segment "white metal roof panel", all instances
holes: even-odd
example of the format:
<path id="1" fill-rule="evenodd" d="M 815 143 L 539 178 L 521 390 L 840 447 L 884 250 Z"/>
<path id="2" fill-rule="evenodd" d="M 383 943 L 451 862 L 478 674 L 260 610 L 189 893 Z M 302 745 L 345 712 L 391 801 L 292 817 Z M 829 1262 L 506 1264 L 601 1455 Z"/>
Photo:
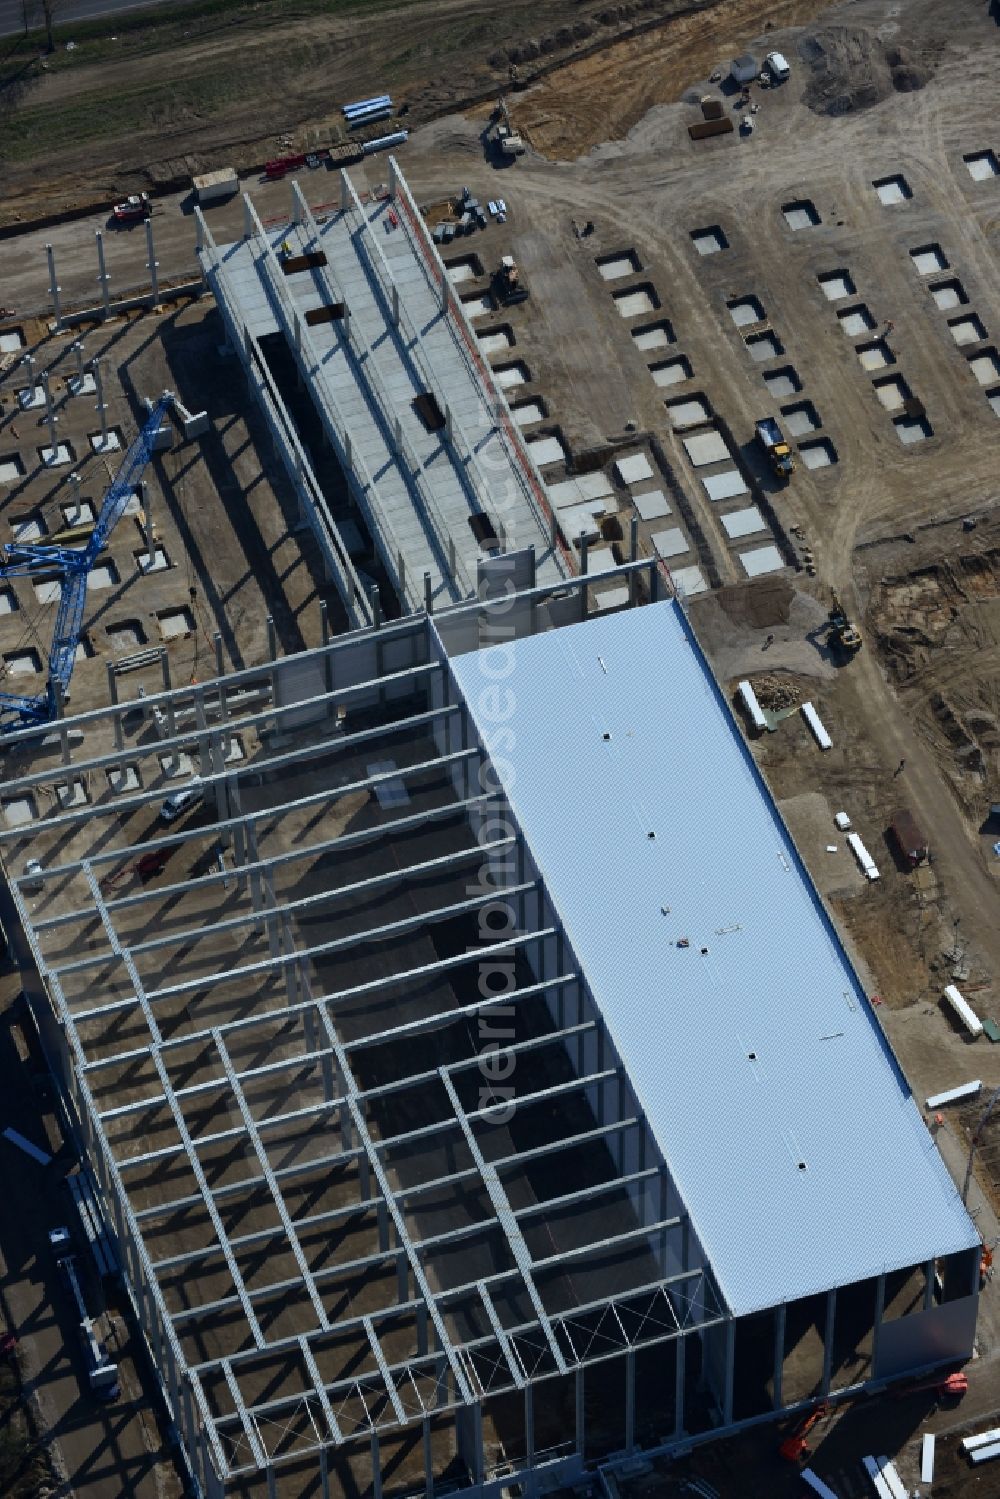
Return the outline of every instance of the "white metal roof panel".
<path id="1" fill-rule="evenodd" d="M 504 688 L 504 752 L 496 767 L 561 920 L 732 1310 L 740 1315 L 975 1245 L 979 1241 L 886 1040 L 678 606 L 670 601 L 603 617 L 453 659 L 453 670 L 486 743 L 498 727 L 484 715 Z"/>

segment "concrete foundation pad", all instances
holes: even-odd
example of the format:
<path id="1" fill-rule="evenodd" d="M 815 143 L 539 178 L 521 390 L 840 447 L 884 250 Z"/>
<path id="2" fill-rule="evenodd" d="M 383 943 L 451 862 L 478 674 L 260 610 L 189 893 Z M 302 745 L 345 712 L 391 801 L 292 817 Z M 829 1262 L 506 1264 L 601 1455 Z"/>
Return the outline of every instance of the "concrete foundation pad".
<path id="1" fill-rule="evenodd" d="M 632 494 L 633 503 L 640 518 L 645 521 L 650 521 L 671 514 L 671 508 L 663 491 L 659 489 L 655 489 L 638 494 Z"/>
<path id="2" fill-rule="evenodd" d="M 38 815 L 37 808 L 34 798 L 30 795 L 2 799 L 0 806 L 4 819 L 9 826 L 22 826 L 36 819 Z"/>
<path id="3" fill-rule="evenodd" d="M 911 418 L 903 416 L 897 416 L 893 423 L 901 442 L 905 445 L 913 445 L 921 442 L 932 436 L 932 429 L 926 418 Z"/>
<path id="4" fill-rule="evenodd" d="M 848 337 L 855 338 L 862 337 L 876 327 L 876 320 L 866 305 L 862 303 L 843 310 L 837 314 L 842 330 Z"/>
<path id="5" fill-rule="evenodd" d="M 765 310 L 761 302 L 754 295 L 726 302 L 733 322 L 737 327 L 742 327 L 752 325 L 763 320 L 765 316 Z"/>
<path id="6" fill-rule="evenodd" d="M 740 561 L 749 577 L 753 577 L 781 570 L 785 564 L 777 547 L 773 545 L 767 545 L 739 553 Z"/>
<path id="7" fill-rule="evenodd" d="M 948 268 L 949 262 L 938 244 L 931 244 L 915 248 L 910 251 L 911 260 L 919 274 L 926 275 Z"/>
<path id="8" fill-rule="evenodd" d="M 817 226 L 821 221 L 820 215 L 811 200 L 797 200 L 782 205 L 782 214 L 789 227 L 794 230 L 801 230 Z"/>
<path id="9" fill-rule="evenodd" d="M 837 455 L 832 443 L 826 438 L 799 444 L 800 457 L 807 468 L 817 469 L 829 466 L 837 462 Z"/>
<path id="10" fill-rule="evenodd" d="M 939 310 L 946 311 L 967 303 L 968 299 L 961 282 L 956 278 L 929 287 L 931 296 Z"/>
<path id="11" fill-rule="evenodd" d="M 521 361 L 520 362 L 498 367 L 493 371 L 500 389 L 508 389 L 527 382 L 532 378 L 528 369 Z"/>
<path id="12" fill-rule="evenodd" d="M 565 462 L 567 456 L 564 447 L 557 437 L 551 436 L 547 436 L 528 440 L 528 446 L 531 457 L 539 467 Z"/>
<path id="13" fill-rule="evenodd" d="M 961 346 L 983 341 L 988 335 L 984 324 L 977 315 L 971 314 L 949 321 L 949 328 L 955 343 Z"/>
<path id="14" fill-rule="evenodd" d="M 978 153 L 967 154 L 963 158 L 970 175 L 974 181 L 985 181 L 1000 174 L 1000 162 L 993 150 L 986 150 Z"/>
<path id="15" fill-rule="evenodd" d="M 748 336 L 745 342 L 751 356 L 755 362 L 763 362 L 778 357 L 784 353 L 784 347 L 775 333 L 771 332 Z"/>
<path id="16" fill-rule="evenodd" d="M 560 512 L 560 525 L 569 542 L 575 542 L 585 537 L 589 542 L 600 538 L 600 529 L 593 506 L 579 504 L 567 507 Z"/>
<path id="17" fill-rule="evenodd" d="M 615 471 L 621 483 L 628 486 L 652 478 L 654 471 L 647 457 L 642 452 L 618 459 L 614 464 Z"/>
<path id="18" fill-rule="evenodd" d="M 873 181 L 873 186 L 880 202 L 885 206 L 889 206 L 902 203 L 912 198 L 912 191 L 904 176 L 896 174 L 891 176 Z"/>
<path id="19" fill-rule="evenodd" d="M 666 402 L 666 409 L 672 426 L 676 429 L 703 424 L 711 418 L 711 411 L 706 399 L 697 395 L 682 400 Z"/>
<path id="20" fill-rule="evenodd" d="M 41 658 L 38 652 L 32 648 L 26 648 L 19 651 L 15 651 L 4 655 L 3 660 L 5 674 L 12 677 L 34 675 L 41 671 Z"/>
<path id="21" fill-rule="evenodd" d="M 693 375 L 692 367 L 688 359 L 684 356 L 680 356 L 674 359 L 651 365 L 649 369 L 655 384 L 660 387 L 667 387 L 691 379 Z"/>
<path id="22" fill-rule="evenodd" d="M 610 255 L 598 257 L 596 263 L 602 279 L 609 281 L 637 273 L 642 267 L 638 256 L 633 249 L 626 252 L 617 252 Z"/>
<path id="23" fill-rule="evenodd" d="M 827 299 L 833 301 L 855 294 L 856 289 L 854 281 L 847 270 L 838 270 L 819 275 L 817 279 Z"/>
<path id="24" fill-rule="evenodd" d="M 73 461 L 73 455 L 69 446 L 65 444 L 57 444 L 55 448 L 45 447 L 38 451 L 43 464 L 48 467 L 53 467 L 68 464 Z"/>
<path id="25" fill-rule="evenodd" d="M 757 506 L 750 506 L 743 509 L 732 512 L 721 517 L 722 524 L 727 534 L 731 539 L 735 539 L 754 534 L 768 528 Z"/>
<path id="26" fill-rule="evenodd" d="M 782 408 L 782 415 L 790 435 L 794 437 L 804 436 L 822 425 L 821 419 L 816 409 L 811 402 L 805 401 Z"/>
<path id="27" fill-rule="evenodd" d="M 900 409 L 911 394 L 909 387 L 901 376 L 889 376 L 873 382 L 873 387 L 878 399 L 886 410 L 891 411 Z"/>
<path id="28" fill-rule="evenodd" d="M 651 541 L 658 555 L 666 559 L 684 554 L 690 551 L 690 546 L 684 534 L 679 528 L 673 527 L 654 533 L 651 537 Z"/>
<path id="29" fill-rule="evenodd" d="M 703 477 L 701 481 L 710 499 L 714 501 L 720 501 L 749 493 L 748 488 L 739 472 L 735 468 L 723 472 Z"/>
<path id="30" fill-rule="evenodd" d="M 632 335 L 637 350 L 645 352 L 669 346 L 674 340 L 672 329 L 666 321 L 633 330 Z"/>
<path id="31" fill-rule="evenodd" d="M 718 432 L 711 431 L 694 435 L 683 439 L 683 445 L 693 466 L 700 467 L 725 460 L 730 456 L 724 440 Z"/>
<path id="32" fill-rule="evenodd" d="M 691 231 L 692 244 L 699 255 L 705 256 L 717 253 L 728 248 L 728 240 L 720 227 L 716 225 L 703 229 Z"/>
<path id="33" fill-rule="evenodd" d="M 874 340 L 869 343 L 859 346 L 857 352 L 859 361 L 864 369 L 869 372 L 895 363 L 895 357 L 884 340 Z"/>
<path id="34" fill-rule="evenodd" d="M 980 354 L 969 358 L 969 366 L 977 381 L 982 385 L 987 385 L 1000 378 L 1000 360 L 995 349 L 988 349 Z"/>
<path id="35" fill-rule="evenodd" d="M 624 292 L 615 294 L 615 303 L 620 316 L 627 319 L 655 310 L 656 304 L 647 290 L 641 289 L 631 292 Z"/>
<path id="36" fill-rule="evenodd" d="M 596 594 L 596 600 L 598 608 L 603 611 L 623 607 L 629 603 L 629 587 L 612 588 Z"/>
<path id="37" fill-rule="evenodd" d="M 801 382 L 795 369 L 790 365 L 763 374 L 762 379 L 770 394 L 779 397 L 795 394 L 801 390 Z"/>
<path id="38" fill-rule="evenodd" d="M 607 547 L 599 547 L 588 551 L 587 570 L 588 574 L 609 572 L 615 569 L 617 565 L 612 550 Z"/>
<path id="39" fill-rule="evenodd" d="M 681 596 L 688 597 L 707 591 L 708 584 L 700 567 L 693 565 L 671 570 L 671 576 L 678 592 Z"/>

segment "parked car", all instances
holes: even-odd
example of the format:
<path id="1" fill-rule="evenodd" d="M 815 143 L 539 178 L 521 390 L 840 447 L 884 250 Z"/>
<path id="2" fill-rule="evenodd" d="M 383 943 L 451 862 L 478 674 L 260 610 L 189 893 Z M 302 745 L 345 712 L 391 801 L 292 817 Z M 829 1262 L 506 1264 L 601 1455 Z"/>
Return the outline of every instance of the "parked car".
<path id="1" fill-rule="evenodd" d="M 160 817 L 162 821 L 169 824 L 173 822 L 200 803 L 204 797 L 204 787 L 200 777 L 195 776 L 184 785 L 168 795 L 161 806 Z"/>
<path id="2" fill-rule="evenodd" d="M 768 54 L 765 60 L 768 69 L 776 82 L 782 82 L 788 79 L 790 75 L 790 67 L 786 59 L 780 52 L 775 51 Z"/>

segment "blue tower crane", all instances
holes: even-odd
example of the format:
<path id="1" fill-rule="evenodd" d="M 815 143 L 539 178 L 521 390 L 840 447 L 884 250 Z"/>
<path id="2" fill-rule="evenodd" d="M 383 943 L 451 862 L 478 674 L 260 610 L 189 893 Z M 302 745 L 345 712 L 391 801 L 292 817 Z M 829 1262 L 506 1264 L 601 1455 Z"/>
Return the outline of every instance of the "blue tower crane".
<path id="1" fill-rule="evenodd" d="M 84 549 L 42 544 L 11 544 L 6 549 L 6 563 L 0 566 L 0 579 L 58 570 L 62 573 L 60 601 L 53 640 L 49 652 L 46 692 L 34 697 L 0 693 L 0 734 L 50 721 L 58 715 L 60 698 L 66 694 L 73 670 L 81 632 L 89 575 L 108 541 L 150 459 L 163 418 L 174 401 L 172 393 L 165 391 L 151 408 L 150 415 L 128 449 L 114 479 L 104 497 L 91 537 Z"/>

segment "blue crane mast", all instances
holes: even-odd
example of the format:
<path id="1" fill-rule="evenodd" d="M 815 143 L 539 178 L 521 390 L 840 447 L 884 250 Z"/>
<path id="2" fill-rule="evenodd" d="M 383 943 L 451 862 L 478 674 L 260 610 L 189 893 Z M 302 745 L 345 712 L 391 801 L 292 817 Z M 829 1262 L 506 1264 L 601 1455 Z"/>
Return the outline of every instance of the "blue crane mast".
<path id="1" fill-rule="evenodd" d="M 12 544 L 6 547 L 6 562 L 0 566 L 0 579 L 58 571 L 62 573 L 60 600 L 54 635 L 49 653 L 46 691 L 34 697 L 0 693 L 0 734 L 50 721 L 58 716 L 60 699 L 65 697 L 73 671 L 82 627 L 89 575 L 123 513 L 150 459 L 163 418 L 175 399 L 170 392 L 164 392 L 150 410 L 150 415 L 128 449 L 104 498 L 90 538 L 84 549 L 42 544 Z"/>

